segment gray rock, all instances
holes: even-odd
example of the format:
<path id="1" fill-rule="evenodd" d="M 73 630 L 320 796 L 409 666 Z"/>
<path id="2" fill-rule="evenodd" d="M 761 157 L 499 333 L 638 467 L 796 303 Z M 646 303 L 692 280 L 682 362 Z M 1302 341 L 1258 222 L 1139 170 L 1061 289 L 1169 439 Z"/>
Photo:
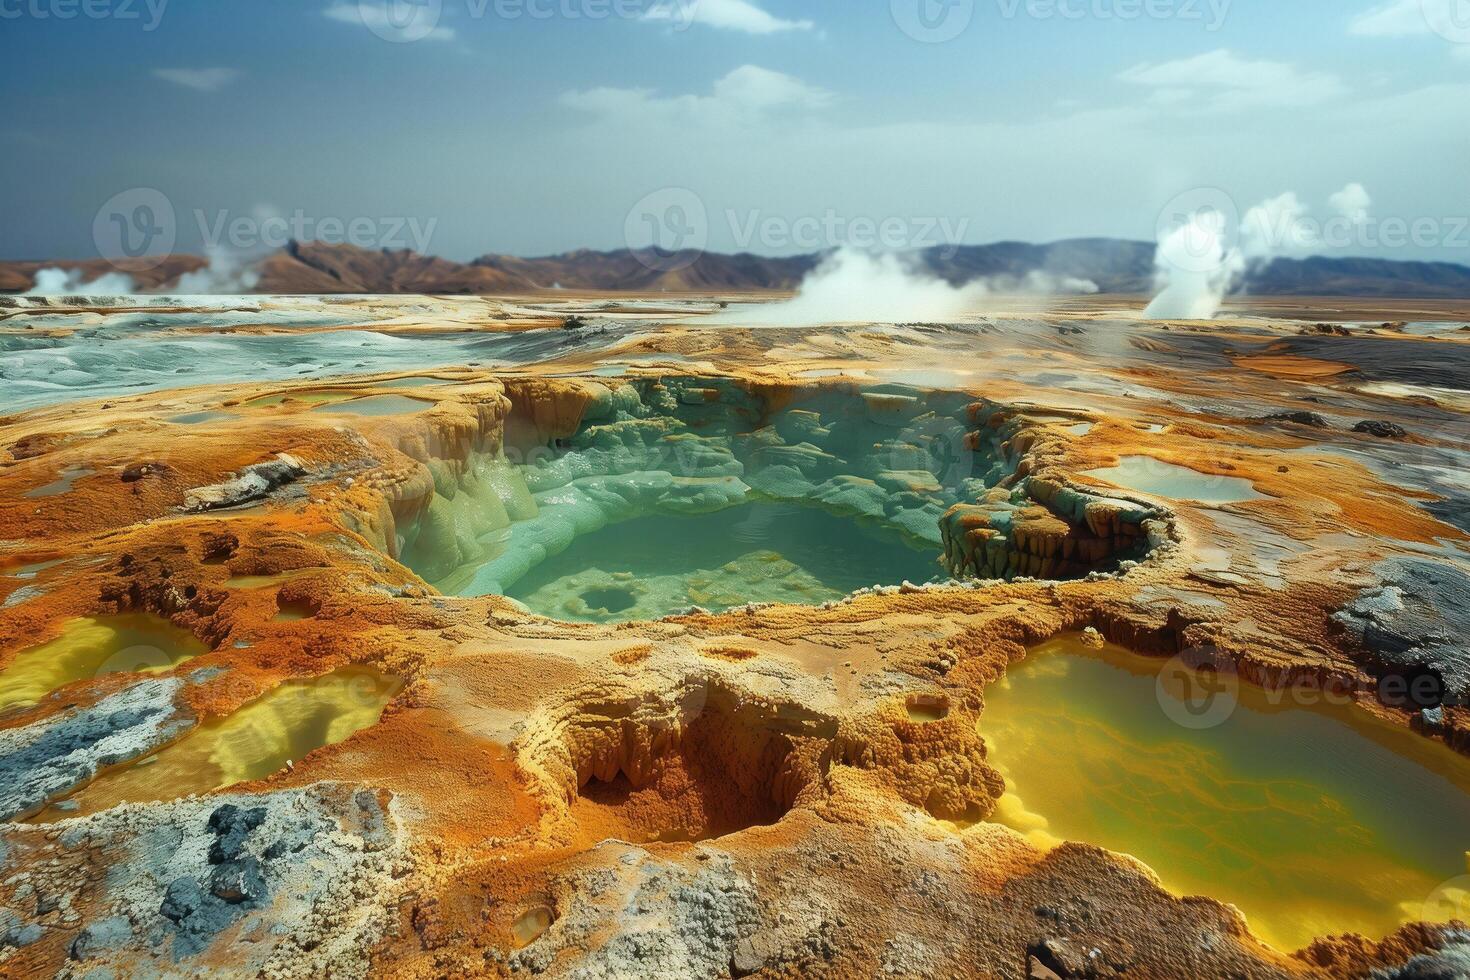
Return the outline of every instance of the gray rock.
<path id="1" fill-rule="evenodd" d="M 1358 597 L 1334 615 L 1334 620 L 1358 638 L 1383 665 L 1393 668 L 1425 668 L 1435 671 L 1444 680 L 1450 699 L 1461 703 L 1470 692 L 1470 587 L 1470 576 L 1452 564 L 1415 557 L 1394 557 L 1380 562 L 1372 568 L 1381 583 L 1360 593 Z"/>
<path id="2" fill-rule="evenodd" d="M 12 608 L 44 594 L 44 590 L 37 587 L 27 585 L 16 589 L 10 594 L 5 599 L 0 605 L 0 609 Z"/>
<path id="3" fill-rule="evenodd" d="M 50 801 L 91 780 L 99 769 L 139 757 L 162 745 L 193 723 L 175 707 L 174 697 L 181 684 L 174 678 L 143 680 L 86 707 L 69 710 L 35 724 L 0 730 L 0 821 L 32 813 Z"/>
<path id="4" fill-rule="evenodd" d="M 1373 980 L 1463 980 L 1470 975 L 1470 939 L 1449 944 L 1439 951 L 1416 956 L 1400 967 L 1375 971 L 1371 976 Z"/>
<path id="5" fill-rule="evenodd" d="M 195 512 L 226 508 L 262 499 L 278 488 L 293 482 L 305 474 L 305 469 L 293 456 L 282 453 L 275 460 L 246 467 L 238 477 L 220 484 L 192 489 L 186 492 L 184 509 Z"/>
<path id="6" fill-rule="evenodd" d="M 39 940 L 43 934 L 43 927 L 36 923 L 26 923 L 11 911 L 0 908 L 0 949 L 25 947 Z"/>
<path id="7" fill-rule="evenodd" d="M 736 977 L 743 977 L 755 973 L 764 967 L 766 963 L 766 956 L 758 950 L 750 937 L 737 942 L 731 961 L 731 974 Z"/>
<path id="8" fill-rule="evenodd" d="M 169 884 L 160 908 L 160 914 L 178 924 L 200 909 L 205 900 L 205 895 L 198 881 L 191 877 L 182 876 Z"/>
<path id="9" fill-rule="evenodd" d="M 216 834 L 216 839 L 211 845 L 208 856 L 210 863 L 220 864 L 234 861 L 244 855 L 244 841 L 251 831 L 260 826 L 266 820 L 267 812 L 263 807 L 243 809 L 233 804 L 224 804 L 211 814 L 207 827 Z"/>
<path id="10" fill-rule="evenodd" d="M 258 858 L 247 855 L 239 859 L 217 866 L 210 876 L 210 890 L 213 895 L 230 903 L 256 902 L 265 897 L 267 889 Z"/>
<path id="11" fill-rule="evenodd" d="M 619 980 L 626 977 L 729 977 L 742 937 L 751 937 L 760 923 L 752 885 L 734 871 L 729 855 L 717 854 L 691 869 L 676 863 L 665 863 L 644 850 L 621 842 L 607 842 L 596 850 L 603 867 L 575 876 L 575 900 L 560 912 L 555 928 L 509 958 L 510 968 L 540 972 L 547 971 L 564 951 L 576 949 L 580 961 L 569 976 L 582 980 Z M 751 962 L 762 954 L 758 943 L 744 952 Z"/>
<path id="12" fill-rule="evenodd" d="M 110 918 L 91 923 L 82 928 L 71 945 L 70 954 L 73 959 L 84 960 L 105 951 L 122 945 L 132 938 L 133 928 L 125 916 L 115 916 Z"/>

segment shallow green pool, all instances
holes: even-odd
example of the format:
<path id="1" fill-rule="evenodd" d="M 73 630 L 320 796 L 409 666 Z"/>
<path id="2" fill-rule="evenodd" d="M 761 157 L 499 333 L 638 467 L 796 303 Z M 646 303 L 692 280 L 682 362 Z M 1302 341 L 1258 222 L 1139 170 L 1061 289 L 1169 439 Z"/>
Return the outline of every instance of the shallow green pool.
<path id="1" fill-rule="evenodd" d="M 1085 471 L 1082 475 L 1105 481 L 1116 486 L 1162 497 L 1211 503 L 1239 502 L 1263 498 L 1250 481 L 1242 478 L 1208 474 L 1147 456 L 1127 456 L 1122 458 L 1117 466 Z"/>
<path id="2" fill-rule="evenodd" d="M 116 672 L 155 673 L 165 671 L 208 651 L 208 647 L 189 632 L 150 614 L 130 613 L 111 616 L 77 618 L 66 622 L 57 638 L 18 653 L 0 673 L 0 711 L 34 705 L 53 691 L 73 682 Z"/>
<path id="3" fill-rule="evenodd" d="M 1152 867 L 1167 888 L 1179 894 L 1202 894 L 1237 905 L 1258 935 L 1282 949 L 1297 949 L 1319 935 L 1350 932 L 1381 938 L 1405 922 L 1460 917 L 1468 910 L 1466 853 L 1470 839 L 1470 760 L 1348 706 L 1303 708 L 1241 683 L 1232 711 L 1200 716 L 1220 723 L 1198 728 L 1179 725 L 1182 691 L 1172 683 L 1158 684 L 1162 664 L 1112 648 L 1101 654 L 1068 640 L 1041 646 L 988 692 L 979 728 L 1009 789 L 995 817 L 1044 846 L 1063 840 L 1084 841 L 1132 855 Z"/>
<path id="4" fill-rule="evenodd" d="M 653 515 L 620 522 L 576 538 L 567 549 L 540 564 L 509 588 L 509 594 L 540 614 L 564 619 L 603 622 L 656 618 L 695 604 L 715 612 L 752 601 L 815 604 L 836 599 L 864 586 L 928 581 L 938 573 L 937 551 L 910 546 L 899 534 L 838 517 L 816 508 L 782 503 L 756 502 L 702 515 Z"/>

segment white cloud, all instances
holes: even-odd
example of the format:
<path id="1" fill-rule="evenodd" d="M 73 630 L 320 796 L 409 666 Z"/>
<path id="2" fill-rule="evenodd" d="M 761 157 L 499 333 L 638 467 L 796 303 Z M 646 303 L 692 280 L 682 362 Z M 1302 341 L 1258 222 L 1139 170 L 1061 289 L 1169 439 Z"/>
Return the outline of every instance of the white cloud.
<path id="1" fill-rule="evenodd" d="M 392 23 L 389 18 L 386 4 L 364 4 L 351 0 L 351 2 L 337 2 L 322 11 L 325 17 L 338 22 L 365 28 L 382 37 L 392 38 L 402 35 L 405 39 L 446 41 L 453 40 L 456 35 L 454 29 L 449 27 L 412 24 L 406 29 L 404 25 Z"/>
<path id="2" fill-rule="evenodd" d="M 1239 111 L 1275 107 L 1305 107 L 1331 100 L 1346 91 L 1339 77 L 1328 73 L 1305 71 L 1289 63 L 1241 58 L 1225 48 L 1196 56 L 1167 62 L 1139 64 L 1122 72 L 1118 77 L 1124 82 L 1154 88 L 1156 101 L 1161 98 L 1169 104 L 1188 105 L 1177 93 L 1186 92 L 1195 93 L 1197 106 L 1217 111 Z M 1160 98 L 1157 92 L 1169 93 Z"/>
<path id="3" fill-rule="evenodd" d="M 1470 42 L 1470 17 L 1466 16 L 1470 9 L 1465 0 L 1391 0 L 1358 15 L 1349 22 L 1349 33 L 1369 37 L 1413 37 L 1434 36 L 1458 43 L 1461 49 Z M 1470 57 L 1457 50 L 1457 57 Z"/>
<path id="4" fill-rule="evenodd" d="M 762 109 L 783 106 L 793 106 L 807 108 L 821 108 L 831 103 L 832 93 L 809 85 L 792 76 L 752 65 L 744 65 L 734 70 L 716 82 L 713 90 L 715 99 L 743 106 Z"/>
<path id="5" fill-rule="evenodd" d="M 1436 0 L 1393 0 L 1355 16 L 1349 24 L 1349 32 L 1356 35 L 1378 37 L 1429 34 L 1431 29 L 1427 18 L 1425 5 Z"/>
<path id="6" fill-rule="evenodd" d="M 1157 88 L 1152 91 L 1149 100 L 1151 104 L 1162 106 L 1171 106 L 1183 104 L 1195 100 L 1198 96 L 1196 91 L 1191 89 L 1169 88 Z"/>
<path id="7" fill-rule="evenodd" d="M 1241 249 L 1246 258 L 1257 260 L 1266 259 L 1278 253 L 1307 251 L 1316 246 L 1319 237 L 1316 226 L 1307 220 L 1309 210 L 1294 192 L 1288 191 L 1250 208 L 1245 214 L 1240 227 Z"/>
<path id="8" fill-rule="evenodd" d="M 647 89 L 601 88 L 563 93 L 560 100 L 563 105 L 597 115 L 600 121 L 611 121 L 626 125 L 652 125 L 664 123 L 711 126 L 754 122 L 776 110 L 813 110 L 828 106 L 834 98 L 830 92 L 807 84 L 792 76 L 753 65 L 745 65 L 735 69 L 714 83 L 711 94 L 662 97 Z"/>
<path id="9" fill-rule="evenodd" d="M 815 25 L 809 20 L 789 20 L 776 17 L 748 0 L 669 0 L 654 5 L 643 16 L 646 21 L 671 23 L 680 31 L 694 24 L 701 24 L 718 29 L 761 35 L 792 31 L 811 31 Z"/>
<path id="10" fill-rule="evenodd" d="M 235 69 L 223 67 L 197 69 L 177 68 L 164 68 L 156 69 L 151 73 L 157 78 L 184 87 L 203 92 L 214 92 L 238 78 L 241 73 Z"/>
<path id="11" fill-rule="evenodd" d="M 1372 200 L 1365 187 L 1360 183 L 1354 182 L 1347 185 L 1341 190 L 1330 196 L 1329 205 L 1337 214 L 1357 224 L 1365 223 L 1368 219 Z"/>

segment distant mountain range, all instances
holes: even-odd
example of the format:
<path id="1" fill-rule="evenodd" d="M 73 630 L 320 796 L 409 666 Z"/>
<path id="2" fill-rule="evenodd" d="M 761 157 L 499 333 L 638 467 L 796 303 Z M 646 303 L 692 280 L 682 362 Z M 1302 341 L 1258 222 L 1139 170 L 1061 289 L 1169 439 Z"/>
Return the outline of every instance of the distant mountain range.
<path id="1" fill-rule="evenodd" d="M 646 292 L 732 292 L 794 289 L 822 258 L 819 253 L 773 258 L 750 254 L 672 253 L 659 250 L 576 251 L 534 259 L 490 254 L 464 264 L 407 250 L 368 250 L 349 245 L 294 242 L 257 263 L 255 293 L 369 293 L 510 294 L 552 289 Z M 1075 239 L 1041 245 L 1013 242 L 927 249 L 916 254 L 917 263 L 954 285 L 992 276 L 1019 279 L 1035 273 L 1094 282 L 1102 293 L 1141 294 L 1152 292 L 1154 244 L 1114 239 Z M 1422 298 L 1470 298 L 1470 267 L 1450 263 L 1406 262 L 1377 259 L 1312 257 L 1303 259 L 1278 258 L 1255 269 L 1243 286 L 1251 295 Z M 0 262 L 0 292 L 21 292 L 31 288 L 38 270 L 49 267 L 78 270 L 83 284 L 118 269 L 103 260 Z M 202 269 L 207 262 L 198 256 L 175 256 L 156 268 L 142 269 L 119 263 L 141 290 L 168 291 L 182 275 Z"/>

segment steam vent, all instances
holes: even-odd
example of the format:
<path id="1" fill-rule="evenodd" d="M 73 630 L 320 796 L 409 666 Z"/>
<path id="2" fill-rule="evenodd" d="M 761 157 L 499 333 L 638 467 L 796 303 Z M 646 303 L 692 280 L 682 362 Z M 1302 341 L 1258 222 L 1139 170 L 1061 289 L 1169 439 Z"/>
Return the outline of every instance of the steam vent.
<path id="1" fill-rule="evenodd" d="M 1445 978 L 1470 976 L 1470 613 L 1470 346 L 1464 329 L 1383 329 L 1391 314 L 1365 301 L 1326 331 L 1267 307 L 1214 323 L 1143 318 L 1083 300 L 933 323 L 791 326 L 734 296 L 589 299 L 547 293 L 524 301 L 414 297 L 0 298 L 0 893 L 0 976 L 528 977 Z M 1423 322 L 1464 324 L 1426 305 Z"/>

